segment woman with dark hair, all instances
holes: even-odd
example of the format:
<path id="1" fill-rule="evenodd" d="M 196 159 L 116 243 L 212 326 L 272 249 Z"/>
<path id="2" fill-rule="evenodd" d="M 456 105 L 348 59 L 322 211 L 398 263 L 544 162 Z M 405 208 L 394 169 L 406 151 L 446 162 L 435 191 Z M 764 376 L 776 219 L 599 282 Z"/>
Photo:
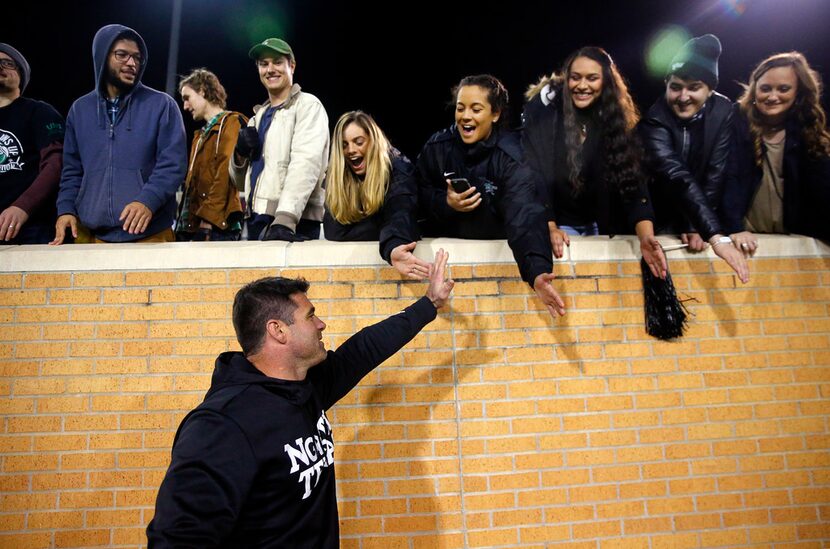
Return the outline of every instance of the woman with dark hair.
<path id="1" fill-rule="evenodd" d="M 754 69 L 744 93 L 739 99 L 732 150 L 721 209 L 724 224 L 735 242 L 746 254 L 753 254 L 757 247 L 757 238 L 751 233 L 797 233 L 830 240 L 830 223 L 827 210 L 830 199 L 830 135 L 826 127 L 826 115 L 820 103 L 822 88 L 821 79 L 799 51 L 769 56 Z"/>
<path id="2" fill-rule="evenodd" d="M 667 272 L 666 260 L 653 229 L 653 213 L 641 166 L 641 152 L 634 129 L 640 117 L 625 83 L 611 57 L 600 47 L 583 47 L 567 57 L 561 72 L 542 79 L 526 92 L 527 103 L 523 114 L 524 130 L 522 141 L 528 163 L 536 173 L 536 196 L 544 206 L 551 246 L 556 257 L 562 257 L 565 246 L 570 244 L 570 235 L 588 235 L 630 233 L 632 226 L 639 238 L 643 257 L 654 275 L 664 279 Z"/>
<path id="3" fill-rule="evenodd" d="M 383 132 L 371 116 L 361 111 L 351 111 L 342 115 L 337 122 L 332 135 L 329 166 L 326 179 L 326 206 L 323 221 L 324 235 L 327 240 L 340 241 L 379 241 L 380 255 L 403 275 L 413 279 L 423 279 L 428 276 L 429 263 L 416 258 L 412 253 L 419 237 L 413 214 L 417 203 L 417 192 L 412 163 L 391 145 Z"/>
<path id="4" fill-rule="evenodd" d="M 532 173 L 522 160 L 521 144 L 518 135 L 505 128 L 508 94 L 503 84 L 490 74 L 464 77 L 453 90 L 456 122 L 449 128 L 435 133 L 424 146 L 416 163 L 422 232 L 426 236 L 440 236 L 473 239 L 507 239 L 523 279 L 532 287 L 553 317 L 565 314 L 564 302 L 553 287 L 552 261 L 542 208 L 535 199 Z"/>

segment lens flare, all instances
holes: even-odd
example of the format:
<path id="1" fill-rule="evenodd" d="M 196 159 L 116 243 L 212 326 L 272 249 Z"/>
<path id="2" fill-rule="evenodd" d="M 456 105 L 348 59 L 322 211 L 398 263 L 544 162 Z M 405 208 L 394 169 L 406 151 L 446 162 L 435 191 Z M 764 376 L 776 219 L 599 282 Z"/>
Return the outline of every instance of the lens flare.
<path id="1" fill-rule="evenodd" d="M 227 35 L 235 44 L 235 48 L 245 51 L 253 44 L 257 43 L 268 37 L 279 37 L 286 38 L 286 33 L 288 26 L 287 22 L 288 18 L 286 13 L 277 6 L 272 7 L 254 6 L 245 10 L 241 9 L 231 13 L 225 20 Z"/>
<path id="2" fill-rule="evenodd" d="M 726 13 L 735 17 L 739 17 L 746 11 L 749 0 L 719 0 L 719 2 L 723 8 Z"/>
<path id="3" fill-rule="evenodd" d="M 648 74 L 655 78 L 663 78 L 673 57 L 680 49 L 691 37 L 690 33 L 684 28 L 677 26 L 667 26 L 657 32 L 647 44 L 645 52 L 645 64 Z"/>

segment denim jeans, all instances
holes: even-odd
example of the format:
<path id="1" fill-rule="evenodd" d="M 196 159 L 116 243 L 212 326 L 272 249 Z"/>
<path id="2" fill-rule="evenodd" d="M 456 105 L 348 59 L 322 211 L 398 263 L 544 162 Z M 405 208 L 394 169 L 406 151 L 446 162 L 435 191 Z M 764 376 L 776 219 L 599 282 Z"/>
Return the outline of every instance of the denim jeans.
<path id="1" fill-rule="evenodd" d="M 599 235 L 598 226 L 596 222 L 591 223 L 591 224 L 574 226 L 560 225 L 558 228 L 567 234 L 573 236 L 594 236 Z"/>

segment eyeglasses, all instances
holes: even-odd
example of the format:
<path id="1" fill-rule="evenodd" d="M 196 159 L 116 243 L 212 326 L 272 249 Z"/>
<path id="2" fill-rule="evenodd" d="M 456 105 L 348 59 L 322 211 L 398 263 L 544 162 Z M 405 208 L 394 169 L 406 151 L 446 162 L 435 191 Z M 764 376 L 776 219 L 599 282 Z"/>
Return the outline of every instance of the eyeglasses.
<path id="1" fill-rule="evenodd" d="M 127 51 L 118 49 L 112 52 L 116 60 L 120 63 L 125 63 L 132 58 L 137 65 L 141 65 L 142 61 L 142 56 L 138 53 L 133 54 Z"/>
<path id="2" fill-rule="evenodd" d="M 16 70 L 17 70 L 18 66 L 16 62 L 12 59 L 0 58 L 0 65 L 3 69 Z"/>

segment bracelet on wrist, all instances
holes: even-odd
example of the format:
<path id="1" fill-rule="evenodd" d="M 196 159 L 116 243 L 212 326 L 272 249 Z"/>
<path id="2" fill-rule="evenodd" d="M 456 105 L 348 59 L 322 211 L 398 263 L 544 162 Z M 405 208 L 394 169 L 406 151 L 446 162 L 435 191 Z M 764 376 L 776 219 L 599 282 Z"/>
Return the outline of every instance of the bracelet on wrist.
<path id="1" fill-rule="evenodd" d="M 728 236 L 721 236 L 717 237 L 713 237 L 709 240 L 709 244 L 713 247 L 719 244 L 731 244 L 733 243 L 732 239 Z"/>

